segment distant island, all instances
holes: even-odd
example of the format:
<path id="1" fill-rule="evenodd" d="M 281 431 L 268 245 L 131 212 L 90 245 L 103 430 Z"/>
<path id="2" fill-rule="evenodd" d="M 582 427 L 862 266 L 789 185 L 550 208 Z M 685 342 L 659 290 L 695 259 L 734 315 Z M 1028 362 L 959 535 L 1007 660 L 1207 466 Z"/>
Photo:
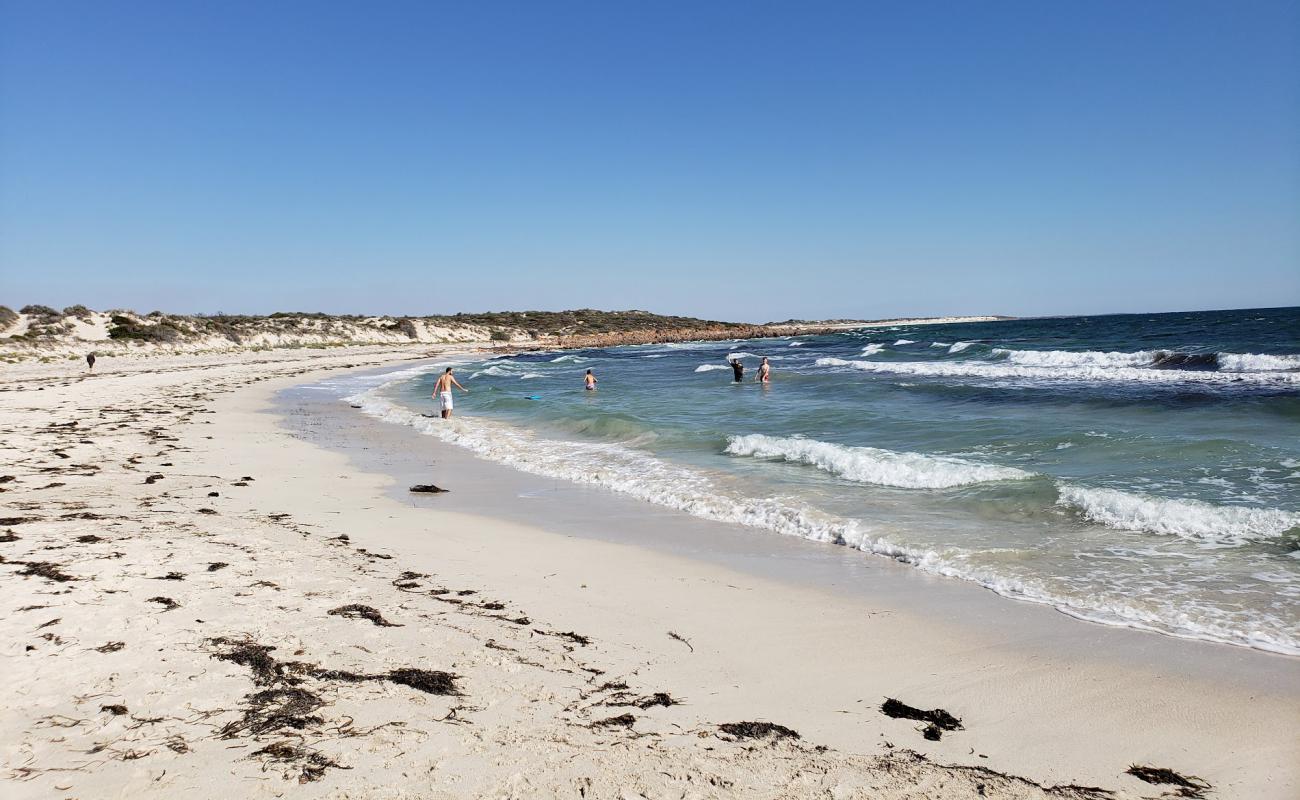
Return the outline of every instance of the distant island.
<path id="1" fill-rule="evenodd" d="M 297 348 L 326 348 L 361 345 L 478 344 L 545 349 L 816 334 L 855 328 L 888 325 L 993 321 L 1012 317 L 984 316 L 901 318 L 878 320 L 790 320 L 760 324 L 731 322 L 656 314 L 642 310 L 610 311 L 593 310 L 492 312 L 418 316 L 367 316 L 282 311 L 268 315 L 182 315 L 154 311 L 144 314 L 122 309 L 96 311 L 79 304 L 59 310 L 44 305 L 27 305 L 17 311 L 0 305 L 0 358 L 10 361 L 78 355 L 90 348 L 109 354 L 138 354 Z"/>

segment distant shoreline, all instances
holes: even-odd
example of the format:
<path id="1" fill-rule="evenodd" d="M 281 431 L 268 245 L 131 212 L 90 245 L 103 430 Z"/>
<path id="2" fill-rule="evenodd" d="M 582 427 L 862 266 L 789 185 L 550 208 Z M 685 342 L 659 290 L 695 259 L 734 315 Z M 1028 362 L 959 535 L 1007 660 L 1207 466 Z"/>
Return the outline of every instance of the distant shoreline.
<path id="1" fill-rule="evenodd" d="M 153 312 L 143 315 L 127 310 L 95 311 L 80 305 L 58 310 L 43 306 L 24 306 L 19 312 L 0 305 L 0 362 L 79 360 L 91 351 L 102 357 L 141 357 L 300 349 L 326 349 L 364 345 L 425 347 L 446 344 L 545 350 L 825 334 L 865 328 L 983 322 L 1013 319 L 994 315 L 852 320 L 801 321 L 749 324 L 660 315 L 642 311 L 496 312 L 423 317 L 353 316 L 282 312 L 267 316 L 189 316 Z"/>

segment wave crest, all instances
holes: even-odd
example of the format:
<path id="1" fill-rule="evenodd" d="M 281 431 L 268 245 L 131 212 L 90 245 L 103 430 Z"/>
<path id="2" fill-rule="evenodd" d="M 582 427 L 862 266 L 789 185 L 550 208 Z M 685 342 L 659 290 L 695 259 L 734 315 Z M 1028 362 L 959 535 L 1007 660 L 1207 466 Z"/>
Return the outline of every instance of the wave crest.
<path id="1" fill-rule="evenodd" d="M 1059 488 L 1057 504 L 1077 510 L 1087 519 L 1112 528 L 1176 536 L 1191 540 L 1225 546 L 1232 546 L 1273 538 L 1300 525 L 1300 514 L 1277 509 L 1214 505 L 1200 500 L 1163 498 L 1117 490 L 1064 485 Z"/>
<path id="2" fill-rule="evenodd" d="M 864 447 L 846 446 L 815 440 L 767 436 L 762 433 L 729 437 L 725 452 L 734 455 L 762 458 L 778 458 L 789 462 L 805 464 L 846 479 L 862 483 L 901 488 L 949 488 L 991 481 L 1016 480 L 1034 477 L 1033 473 L 1014 468 L 978 463 L 958 458 Z"/>

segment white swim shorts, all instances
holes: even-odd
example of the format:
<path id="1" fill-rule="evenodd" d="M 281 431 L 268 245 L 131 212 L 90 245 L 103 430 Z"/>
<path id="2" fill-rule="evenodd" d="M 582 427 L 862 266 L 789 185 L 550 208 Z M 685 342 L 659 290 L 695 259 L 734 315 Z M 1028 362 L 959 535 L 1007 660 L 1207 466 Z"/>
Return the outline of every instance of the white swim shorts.
<path id="1" fill-rule="evenodd" d="M 453 410 L 453 400 L 451 391 L 445 391 L 440 393 L 439 398 L 440 406 L 440 410 Z"/>

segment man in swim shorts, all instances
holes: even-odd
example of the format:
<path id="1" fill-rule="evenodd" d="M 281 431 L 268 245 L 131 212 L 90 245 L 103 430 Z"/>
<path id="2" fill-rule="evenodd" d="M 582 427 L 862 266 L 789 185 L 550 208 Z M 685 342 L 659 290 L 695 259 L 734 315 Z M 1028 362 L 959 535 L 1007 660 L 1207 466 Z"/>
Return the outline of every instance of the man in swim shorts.
<path id="1" fill-rule="evenodd" d="M 453 375 L 453 367 L 447 367 L 444 373 L 437 381 L 432 397 L 439 401 L 442 419 L 450 419 L 453 410 L 452 387 L 458 388 L 467 393 L 470 391 L 459 384 Z"/>
<path id="2" fill-rule="evenodd" d="M 585 384 L 585 389 L 588 391 L 595 391 L 596 389 L 597 380 L 594 375 L 591 369 L 587 369 L 584 380 Z"/>
<path id="3" fill-rule="evenodd" d="M 756 381 L 765 384 L 770 382 L 770 367 L 768 357 L 763 357 L 756 377 Z"/>

